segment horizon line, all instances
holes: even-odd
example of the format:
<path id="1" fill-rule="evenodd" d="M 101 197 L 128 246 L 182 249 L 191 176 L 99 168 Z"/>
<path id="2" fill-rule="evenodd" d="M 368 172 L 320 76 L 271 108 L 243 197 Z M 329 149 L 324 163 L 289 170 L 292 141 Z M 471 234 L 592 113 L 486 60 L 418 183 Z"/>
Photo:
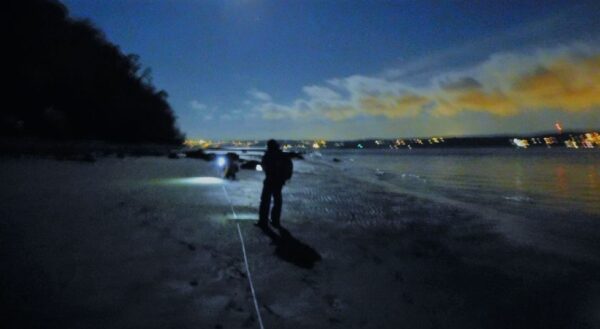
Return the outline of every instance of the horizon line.
<path id="1" fill-rule="evenodd" d="M 318 140 L 333 141 L 337 142 L 346 141 L 373 140 L 384 140 L 407 139 L 440 138 L 489 138 L 512 137 L 532 137 L 542 135 L 560 135 L 569 134 L 596 133 L 600 133 L 600 128 L 595 129 L 577 130 L 566 130 L 561 132 L 553 131 L 542 131 L 527 133 L 507 133 L 489 134 L 443 135 L 416 136 L 406 137 L 370 137 L 330 139 L 318 137 L 308 138 L 241 138 L 237 139 L 233 138 L 229 139 L 217 138 L 185 138 L 185 140 L 206 140 L 226 142 L 227 141 L 266 141 L 270 139 L 274 139 L 280 141 L 293 141 L 312 140 L 310 141 Z"/>

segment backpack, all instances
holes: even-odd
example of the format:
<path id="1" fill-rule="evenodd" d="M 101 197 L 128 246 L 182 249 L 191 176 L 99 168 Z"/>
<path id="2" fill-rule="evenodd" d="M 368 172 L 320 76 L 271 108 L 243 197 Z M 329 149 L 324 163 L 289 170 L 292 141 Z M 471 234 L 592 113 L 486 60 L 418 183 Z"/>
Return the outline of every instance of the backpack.
<path id="1" fill-rule="evenodd" d="M 289 180 L 292 176 L 293 172 L 293 163 L 291 159 L 291 157 L 286 154 L 282 154 L 280 158 L 278 159 L 277 164 L 278 174 L 279 172 L 280 176 L 284 182 Z"/>

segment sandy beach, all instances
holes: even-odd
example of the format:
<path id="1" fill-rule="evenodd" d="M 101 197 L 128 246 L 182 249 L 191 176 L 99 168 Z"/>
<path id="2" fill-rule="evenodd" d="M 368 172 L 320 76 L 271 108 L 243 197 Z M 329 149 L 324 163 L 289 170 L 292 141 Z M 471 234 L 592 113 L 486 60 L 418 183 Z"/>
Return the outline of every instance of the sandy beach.
<path id="1" fill-rule="evenodd" d="M 296 161 L 294 176 L 285 188 L 282 221 L 285 231 L 264 232 L 255 226 L 263 173 L 242 169 L 236 181 L 222 181 L 212 162 L 161 157 L 104 157 L 93 163 L 32 158 L 0 158 L 1 182 L 0 233 L 2 317 L 18 324 L 15 328 L 260 328 L 237 229 L 241 231 L 263 328 L 600 328 L 600 251 L 597 247 L 598 226 L 578 228 L 590 234 L 579 241 L 543 230 L 515 230 L 511 221 L 496 213 L 482 214 L 463 205 L 431 199 L 418 194 L 392 192 L 382 184 L 375 184 L 347 175 L 326 161 Z"/>

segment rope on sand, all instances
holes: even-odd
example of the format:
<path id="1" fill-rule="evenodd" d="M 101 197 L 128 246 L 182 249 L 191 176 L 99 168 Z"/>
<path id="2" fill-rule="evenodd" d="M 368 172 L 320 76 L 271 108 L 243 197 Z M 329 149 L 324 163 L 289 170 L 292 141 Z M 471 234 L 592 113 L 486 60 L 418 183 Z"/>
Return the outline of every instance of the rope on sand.
<path id="1" fill-rule="evenodd" d="M 230 198 L 228 193 L 225 187 L 225 186 L 222 185 L 222 187 L 226 197 L 231 209 L 234 219 L 237 220 L 237 215 L 233 207 L 233 205 Z M 239 228 L 239 224 L 238 222 L 238 226 Z"/>
<path id="2" fill-rule="evenodd" d="M 239 223 L 237 223 L 237 229 L 238 233 L 241 243 L 244 260 L 247 275 L 252 295 L 257 316 L 260 328 L 265 329 L 264 328 L 257 300 L 255 291 L 251 277 L 251 274 L 249 268 L 243 237 Z M 233 205 L 230 198 L 225 186 L 222 186 L 224 192 L 230 206 L 234 219 L 237 219 L 237 215 L 234 210 Z"/>

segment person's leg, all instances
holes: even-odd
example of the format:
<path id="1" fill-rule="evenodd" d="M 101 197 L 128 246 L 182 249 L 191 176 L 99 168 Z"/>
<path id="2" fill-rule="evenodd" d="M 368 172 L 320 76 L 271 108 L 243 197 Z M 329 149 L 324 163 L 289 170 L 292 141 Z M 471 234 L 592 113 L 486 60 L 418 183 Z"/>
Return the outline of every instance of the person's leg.
<path id="1" fill-rule="evenodd" d="M 268 218 L 271 198 L 271 189 L 269 185 L 265 183 L 263 183 L 263 187 L 261 195 L 260 207 L 259 208 L 259 222 L 257 222 L 261 225 L 264 224 L 265 226 L 268 222 Z"/>
<path id="2" fill-rule="evenodd" d="M 274 226 L 276 226 L 276 227 L 280 226 L 280 219 L 282 207 L 282 185 L 277 185 L 279 186 L 274 187 L 272 192 L 273 196 L 274 205 L 271 211 L 271 220 Z"/>

